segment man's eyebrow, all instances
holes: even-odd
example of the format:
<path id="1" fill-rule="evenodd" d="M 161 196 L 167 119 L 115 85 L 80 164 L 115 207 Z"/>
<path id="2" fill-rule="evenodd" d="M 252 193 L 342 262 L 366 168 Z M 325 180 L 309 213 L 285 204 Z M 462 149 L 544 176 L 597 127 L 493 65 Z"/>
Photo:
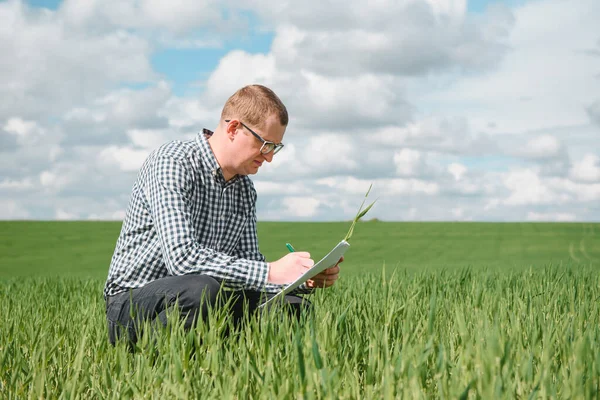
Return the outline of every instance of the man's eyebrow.
<path id="1" fill-rule="evenodd" d="M 261 132 L 257 132 L 255 129 L 255 132 L 261 136 L 265 141 L 268 141 L 276 144 L 280 144 L 283 142 L 276 142 L 263 135 Z"/>

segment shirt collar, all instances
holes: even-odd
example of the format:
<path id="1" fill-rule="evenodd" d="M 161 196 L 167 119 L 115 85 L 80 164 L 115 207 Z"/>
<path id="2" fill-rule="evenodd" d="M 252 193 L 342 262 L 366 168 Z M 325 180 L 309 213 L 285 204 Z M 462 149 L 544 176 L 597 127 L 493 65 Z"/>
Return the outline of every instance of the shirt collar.
<path id="1" fill-rule="evenodd" d="M 202 132 L 197 134 L 196 141 L 200 149 L 201 156 L 215 180 L 225 185 L 229 185 L 234 183 L 238 181 L 239 175 L 234 176 L 229 182 L 226 182 L 220 166 L 208 141 L 208 138 L 214 133 L 210 129 L 203 128 Z"/>

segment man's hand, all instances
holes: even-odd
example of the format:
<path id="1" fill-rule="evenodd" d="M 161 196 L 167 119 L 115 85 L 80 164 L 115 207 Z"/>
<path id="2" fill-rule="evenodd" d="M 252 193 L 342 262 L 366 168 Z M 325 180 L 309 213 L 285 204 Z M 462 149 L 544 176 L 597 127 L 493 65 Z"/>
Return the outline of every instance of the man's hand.
<path id="1" fill-rule="evenodd" d="M 322 272 L 306 282 L 307 288 L 327 288 L 333 286 L 338 278 L 339 272 L 340 270 L 339 265 L 344 259 L 343 255 L 336 265 L 330 268 L 326 269 Z"/>
<path id="2" fill-rule="evenodd" d="M 270 264 L 268 276 L 268 283 L 279 284 L 284 284 L 291 283 L 314 265 L 314 261 L 310 258 L 310 254 L 307 252 L 293 252 Z"/>

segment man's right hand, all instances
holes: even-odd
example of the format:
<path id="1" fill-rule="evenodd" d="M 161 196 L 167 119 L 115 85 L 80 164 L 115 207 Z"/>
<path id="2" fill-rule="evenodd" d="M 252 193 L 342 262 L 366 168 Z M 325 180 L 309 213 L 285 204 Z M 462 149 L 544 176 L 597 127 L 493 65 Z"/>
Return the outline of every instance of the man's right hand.
<path id="1" fill-rule="evenodd" d="M 288 254 L 275 262 L 271 262 L 268 275 L 268 283 L 277 284 L 287 284 L 292 282 L 304 273 L 314 265 L 314 261 L 310 257 L 310 253 L 306 252 L 294 252 Z"/>

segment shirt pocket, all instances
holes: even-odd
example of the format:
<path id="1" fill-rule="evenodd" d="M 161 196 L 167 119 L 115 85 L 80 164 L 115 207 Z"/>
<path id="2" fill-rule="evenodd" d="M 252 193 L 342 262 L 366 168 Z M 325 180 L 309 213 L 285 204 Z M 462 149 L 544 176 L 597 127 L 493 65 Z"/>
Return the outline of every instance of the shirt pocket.
<path id="1" fill-rule="evenodd" d="M 249 215 L 244 213 L 233 213 L 226 216 L 226 222 L 219 248 L 223 252 L 229 254 L 233 254 L 234 250 L 237 246 L 248 223 Z"/>

